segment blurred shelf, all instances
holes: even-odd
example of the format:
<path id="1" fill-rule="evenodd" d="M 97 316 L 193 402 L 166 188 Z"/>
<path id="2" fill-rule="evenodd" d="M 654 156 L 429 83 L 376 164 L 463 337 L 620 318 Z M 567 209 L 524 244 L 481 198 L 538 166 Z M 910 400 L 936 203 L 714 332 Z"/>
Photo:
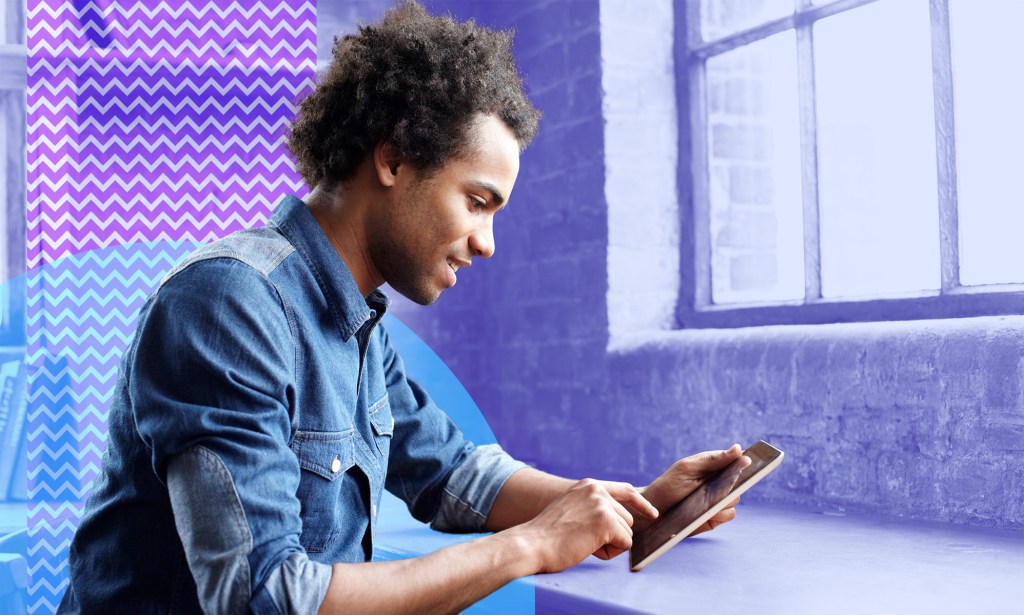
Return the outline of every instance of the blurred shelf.
<path id="1" fill-rule="evenodd" d="M 28 506 L 27 502 L 0 502 L 0 537 L 27 527 L 27 510 Z"/>

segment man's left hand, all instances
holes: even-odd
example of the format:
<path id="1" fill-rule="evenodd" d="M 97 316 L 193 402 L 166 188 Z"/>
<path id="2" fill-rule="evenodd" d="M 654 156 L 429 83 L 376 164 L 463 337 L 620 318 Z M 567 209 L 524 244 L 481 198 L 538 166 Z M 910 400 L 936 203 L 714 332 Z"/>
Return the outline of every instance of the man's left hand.
<path id="1" fill-rule="evenodd" d="M 693 492 L 697 487 L 715 474 L 743 456 L 742 449 L 737 443 L 725 450 L 703 452 L 678 460 L 648 486 L 640 489 L 641 494 L 663 514 L 670 508 Z M 735 506 L 740 502 L 738 497 L 691 534 L 696 535 L 713 529 L 734 519 L 736 514 Z M 654 522 L 642 517 L 637 517 L 633 527 L 634 533 L 641 531 Z M 750 459 L 745 457 L 741 463 L 743 467 L 750 464 Z M 622 490 L 609 488 L 612 497 Z"/>

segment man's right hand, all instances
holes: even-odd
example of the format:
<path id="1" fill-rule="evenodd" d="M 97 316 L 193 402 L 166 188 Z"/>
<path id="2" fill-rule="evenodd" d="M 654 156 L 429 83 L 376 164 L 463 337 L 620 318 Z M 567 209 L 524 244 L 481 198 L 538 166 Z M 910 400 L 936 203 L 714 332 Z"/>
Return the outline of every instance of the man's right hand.
<path id="1" fill-rule="evenodd" d="M 536 569 L 538 573 L 554 573 L 573 566 L 592 554 L 603 559 L 609 559 L 629 549 L 632 544 L 633 517 L 620 502 L 624 502 L 647 518 L 655 519 L 659 512 L 636 488 L 625 483 L 607 483 L 584 478 L 556 499 L 533 519 L 507 531 L 525 537 L 536 555 Z M 615 490 L 614 498 L 609 489 Z"/>

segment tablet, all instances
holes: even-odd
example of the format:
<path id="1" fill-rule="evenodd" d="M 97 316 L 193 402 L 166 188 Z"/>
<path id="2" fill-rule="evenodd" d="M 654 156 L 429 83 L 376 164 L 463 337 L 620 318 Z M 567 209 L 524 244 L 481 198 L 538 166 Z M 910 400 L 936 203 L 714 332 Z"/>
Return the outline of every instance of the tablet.
<path id="1" fill-rule="evenodd" d="M 634 535 L 630 556 L 630 569 L 635 572 L 642 569 L 698 528 L 777 467 L 782 462 L 783 452 L 762 440 L 745 450 L 743 454 L 751 459 L 751 464 L 741 469 L 738 460 L 702 484 L 688 496 L 664 513 L 645 530 Z"/>

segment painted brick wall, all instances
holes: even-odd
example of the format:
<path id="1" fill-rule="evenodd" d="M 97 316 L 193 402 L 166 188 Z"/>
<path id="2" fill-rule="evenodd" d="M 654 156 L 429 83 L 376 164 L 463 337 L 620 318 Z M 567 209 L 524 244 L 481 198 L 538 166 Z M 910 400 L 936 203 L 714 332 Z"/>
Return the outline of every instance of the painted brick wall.
<path id="1" fill-rule="evenodd" d="M 496 27 L 517 28 L 516 54 L 533 100 L 545 113 L 538 138 L 525 155 L 511 205 L 496 221 L 497 256 L 460 274 L 459 285 L 434 306 L 423 309 L 399 302 L 395 310 L 441 355 L 472 394 L 508 451 L 540 467 L 570 476 L 592 475 L 644 482 L 681 455 L 763 437 L 786 449 L 787 460 L 776 475 L 747 496 L 748 500 L 793 503 L 826 510 L 860 512 L 1024 530 L 1024 399 L 1021 388 L 1024 350 L 1024 317 L 690 331 L 639 331 L 608 352 L 608 222 L 604 191 L 606 158 L 624 154 L 604 149 L 601 95 L 600 3 L 587 1 L 460 2 L 436 0 L 429 7 Z"/>

